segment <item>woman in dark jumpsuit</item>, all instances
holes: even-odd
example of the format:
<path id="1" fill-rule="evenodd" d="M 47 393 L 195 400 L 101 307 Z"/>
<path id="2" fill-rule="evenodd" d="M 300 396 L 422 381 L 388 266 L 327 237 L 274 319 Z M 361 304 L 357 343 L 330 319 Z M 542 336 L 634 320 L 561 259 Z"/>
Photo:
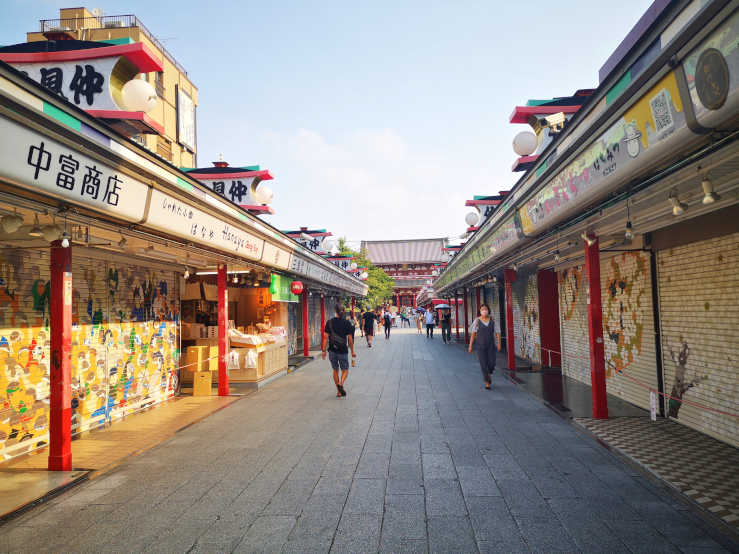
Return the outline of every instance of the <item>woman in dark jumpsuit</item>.
<path id="1" fill-rule="evenodd" d="M 471 330 L 471 336 L 468 351 L 471 353 L 474 349 L 477 353 L 486 389 L 490 389 L 492 373 L 495 369 L 496 357 L 497 344 L 499 344 L 499 333 L 496 332 L 495 326 L 495 322 L 490 316 L 489 307 L 485 304 L 481 304 L 479 311 L 479 317 L 473 322 Z"/>

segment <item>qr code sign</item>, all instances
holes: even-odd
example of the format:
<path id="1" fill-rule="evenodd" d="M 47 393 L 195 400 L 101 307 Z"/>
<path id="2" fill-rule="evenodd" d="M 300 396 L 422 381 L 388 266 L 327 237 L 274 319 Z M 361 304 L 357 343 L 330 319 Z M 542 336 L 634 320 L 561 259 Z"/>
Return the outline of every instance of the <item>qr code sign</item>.
<path id="1" fill-rule="evenodd" d="M 674 121 L 669 106 L 669 99 L 667 91 L 664 89 L 650 100 L 650 106 L 653 118 L 656 126 L 655 131 L 659 133 L 674 126 Z"/>

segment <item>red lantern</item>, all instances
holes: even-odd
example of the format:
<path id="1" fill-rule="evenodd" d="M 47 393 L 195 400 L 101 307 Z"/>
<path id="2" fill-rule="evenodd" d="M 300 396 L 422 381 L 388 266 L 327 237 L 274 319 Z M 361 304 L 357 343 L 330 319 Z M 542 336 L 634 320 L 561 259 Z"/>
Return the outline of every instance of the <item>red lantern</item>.
<path id="1" fill-rule="evenodd" d="M 303 283 L 299 281 L 293 281 L 291 284 L 291 292 L 295 295 L 301 295 L 304 289 Z"/>

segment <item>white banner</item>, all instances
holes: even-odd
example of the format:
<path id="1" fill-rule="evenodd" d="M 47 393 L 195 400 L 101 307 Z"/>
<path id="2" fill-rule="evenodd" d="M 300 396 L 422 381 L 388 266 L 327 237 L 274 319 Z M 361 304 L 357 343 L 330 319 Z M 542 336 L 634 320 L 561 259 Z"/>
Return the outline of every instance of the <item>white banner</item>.
<path id="1" fill-rule="evenodd" d="M 152 195 L 150 210 L 146 221 L 146 225 L 193 241 L 208 246 L 228 251 L 253 260 L 261 260 L 265 241 L 183 202 L 154 189 Z"/>
<path id="2" fill-rule="evenodd" d="M 275 246 L 265 241 L 262 257 L 263 262 L 269 265 L 283 269 L 286 269 L 290 267 L 290 259 L 291 253 Z"/>

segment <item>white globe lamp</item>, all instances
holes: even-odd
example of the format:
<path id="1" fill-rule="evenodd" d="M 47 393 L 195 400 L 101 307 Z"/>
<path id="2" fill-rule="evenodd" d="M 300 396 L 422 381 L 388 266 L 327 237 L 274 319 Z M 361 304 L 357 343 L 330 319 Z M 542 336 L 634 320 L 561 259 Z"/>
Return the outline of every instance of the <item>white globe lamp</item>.
<path id="1" fill-rule="evenodd" d="M 356 262 L 351 262 L 350 267 L 351 270 L 354 271 L 356 270 L 358 266 Z"/>
<path id="2" fill-rule="evenodd" d="M 520 156 L 529 156 L 535 152 L 537 145 L 537 137 L 532 131 L 522 131 L 515 136 L 513 140 L 513 146 L 514 152 Z"/>
<path id="3" fill-rule="evenodd" d="M 273 192 L 270 188 L 265 185 L 259 185 L 254 193 L 254 200 L 259 204 L 267 205 L 271 203 L 273 199 Z"/>
<path id="4" fill-rule="evenodd" d="M 122 100 L 125 108 L 130 111 L 143 112 L 147 113 L 156 107 L 157 95 L 153 86 L 145 80 L 139 79 L 133 79 L 125 84 L 121 90 Z"/>
<path id="5" fill-rule="evenodd" d="M 361 274 L 361 276 L 362 280 L 366 280 L 368 277 L 368 273 L 366 271 Z"/>
<path id="6" fill-rule="evenodd" d="M 469 212 L 465 217 L 465 222 L 466 222 L 468 226 L 474 227 L 475 226 L 479 223 L 480 219 L 480 215 L 479 213 L 475 211 L 476 212 Z"/>

